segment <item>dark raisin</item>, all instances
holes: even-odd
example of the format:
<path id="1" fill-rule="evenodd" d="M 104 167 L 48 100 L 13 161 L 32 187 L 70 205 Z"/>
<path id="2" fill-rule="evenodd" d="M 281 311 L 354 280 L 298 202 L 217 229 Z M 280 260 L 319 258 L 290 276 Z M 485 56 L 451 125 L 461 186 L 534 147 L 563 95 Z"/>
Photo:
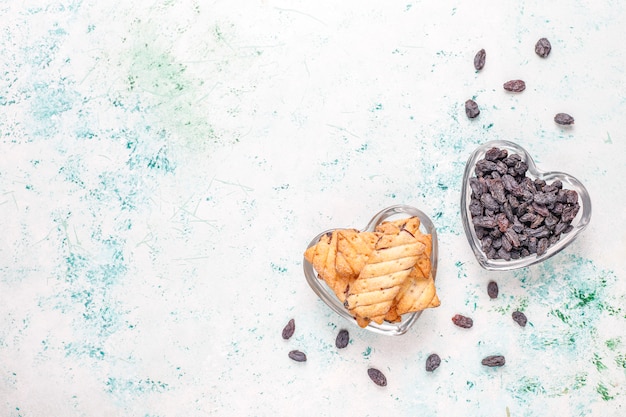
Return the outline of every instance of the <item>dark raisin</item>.
<path id="1" fill-rule="evenodd" d="M 495 211 L 499 209 L 499 204 L 490 193 L 486 193 L 481 195 L 480 200 L 484 208 L 491 211 Z"/>
<path id="2" fill-rule="evenodd" d="M 530 227 L 531 229 L 535 229 L 539 227 L 543 223 L 545 218 L 543 216 L 535 215 L 535 216 L 532 222 L 531 221 Z"/>
<path id="3" fill-rule="evenodd" d="M 488 283 L 487 290 L 488 294 L 491 299 L 494 299 L 498 297 L 499 291 L 498 285 L 495 281 L 491 281 Z"/>
<path id="4" fill-rule="evenodd" d="M 486 151 L 484 158 L 487 160 L 495 162 L 495 161 L 500 160 L 506 159 L 508 155 L 508 151 L 506 149 L 502 149 L 495 147 L 493 147 Z"/>
<path id="5" fill-rule="evenodd" d="M 480 159 L 476 164 L 475 169 L 476 174 L 482 176 L 496 170 L 498 168 L 495 162 L 484 159 Z"/>
<path id="6" fill-rule="evenodd" d="M 469 206 L 470 213 L 471 213 L 473 217 L 479 216 L 483 214 L 483 206 L 480 201 L 476 199 L 472 199 Z"/>
<path id="7" fill-rule="evenodd" d="M 551 44 L 548 39 L 544 38 L 541 38 L 536 42 L 535 47 L 535 51 L 538 56 L 542 58 L 545 58 L 550 54 L 551 50 Z"/>
<path id="8" fill-rule="evenodd" d="M 367 371 L 368 375 L 370 378 L 376 385 L 381 386 L 386 386 L 387 384 L 387 380 L 384 374 L 379 370 L 375 368 L 369 368 Z"/>
<path id="9" fill-rule="evenodd" d="M 482 49 L 478 51 L 474 57 L 474 62 L 473 60 L 474 67 L 477 71 L 482 70 L 485 64 L 486 58 L 486 54 L 485 49 Z"/>
<path id="10" fill-rule="evenodd" d="M 505 237 L 506 238 L 501 239 L 502 245 L 501 245 L 503 250 L 507 252 L 509 252 L 511 251 L 513 247 L 509 239 Z"/>
<path id="11" fill-rule="evenodd" d="M 561 215 L 561 220 L 564 222 L 568 223 L 572 221 L 576 216 L 579 210 L 579 205 L 577 204 L 573 204 L 575 205 L 565 206 Z"/>
<path id="12" fill-rule="evenodd" d="M 472 219 L 474 225 L 486 228 L 492 228 L 496 227 L 496 222 L 494 217 L 486 216 L 477 216 Z"/>
<path id="13" fill-rule="evenodd" d="M 341 330 L 340 330 L 337 336 L 335 341 L 336 347 L 340 349 L 344 348 L 348 345 L 349 341 L 349 333 L 347 330 L 343 329 Z"/>
<path id="14" fill-rule="evenodd" d="M 504 243 L 506 240 L 507 239 L 503 239 L 502 242 L 503 242 L 503 246 L 497 251 L 497 256 L 500 260 L 501 259 L 508 261 L 511 259 L 510 249 L 508 250 L 505 249 Z"/>
<path id="15" fill-rule="evenodd" d="M 559 221 L 557 217 L 551 214 L 549 216 L 545 218 L 544 223 L 548 229 L 553 230 L 558 222 Z"/>
<path id="16" fill-rule="evenodd" d="M 566 203 L 570 204 L 574 204 L 578 202 L 578 193 L 574 190 L 566 190 Z"/>
<path id="17" fill-rule="evenodd" d="M 559 235 L 567 228 L 568 224 L 561 221 L 559 222 L 558 222 L 554 229 L 554 231 L 555 235 Z"/>
<path id="18" fill-rule="evenodd" d="M 526 86 L 524 81 L 522 80 L 511 80 L 509 81 L 508 81 L 503 84 L 503 88 L 507 91 L 512 92 L 521 92 L 525 90 Z"/>
<path id="19" fill-rule="evenodd" d="M 441 360 L 439 356 L 435 353 L 429 355 L 426 361 L 425 368 L 427 372 L 432 372 L 440 366 Z"/>
<path id="20" fill-rule="evenodd" d="M 547 217 L 550 213 L 548 209 L 545 205 L 534 202 L 532 204 L 533 211 L 543 217 Z"/>
<path id="21" fill-rule="evenodd" d="M 306 354 L 298 350 L 293 350 L 289 352 L 288 357 L 297 362 L 305 362 L 307 359 Z"/>
<path id="22" fill-rule="evenodd" d="M 539 256 L 543 255 L 547 251 L 548 245 L 548 239 L 545 237 L 544 237 L 540 239 L 539 240 L 537 244 L 537 255 Z"/>
<path id="23" fill-rule="evenodd" d="M 473 321 L 471 318 L 458 314 L 457 314 L 452 317 L 452 322 L 456 325 L 463 328 L 471 328 L 473 325 Z"/>
<path id="24" fill-rule="evenodd" d="M 506 214 L 502 212 L 503 213 L 499 213 L 495 216 L 497 224 L 498 230 L 501 232 L 505 232 L 508 228 L 510 224 Z"/>
<path id="25" fill-rule="evenodd" d="M 528 169 L 528 165 L 524 161 L 521 161 L 517 162 L 513 168 L 514 168 L 514 172 L 518 175 L 521 176 L 525 175 L 525 174 Z"/>
<path id="26" fill-rule="evenodd" d="M 514 311 L 512 314 L 512 319 L 518 324 L 522 327 L 525 327 L 527 323 L 527 318 L 525 314 L 523 312 L 519 311 Z"/>
<path id="27" fill-rule="evenodd" d="M 283 329 L 282 332 L 282 338 L 286 340 L 292 337 L 294 333 L 295 329 L 295 323 L 294 319 L 290 319 Z"/>
<path id="28" fill-rule="evenodd" d="M 542 192 L 537 192 L 534 196 L 534 202 L 544 205 L 550 205 L 555 203 L 556 201 L 556 195 L 557 194 L 548 192 L 540 191 Z"/>
<path id="29" fill-rule="evenodd" d="M 493 239 L 493 238 L 489 236 L 486 236 L 481 239 L 481 246 L 483 251 L 486 252 L 492 247 Z"/>
<path id="30" fill-rule="evenodd" d="M 500 203 L 504 203 L 507 199 L 504 185 L 502 179 L 495 179 L 489 183 L 489 190 L 494 199 Z"/>
<path id="31" fill-rule="evenodd" d="M 504 365 L 505 363 L 505 357 L 501 355 L 492 355 L 486 357 L 481 361 L 482 365 L 490 367 L 499 367 Z"/>
<path id="32" fill-rule="evenodd" d="M 480 113 L 480 112 L 479 108 L 477 104 L 474 100 L 468 99 L 465 103 L 465 111 L 468 118 L 472 119 L 477 117 Z"/>
<path id="33" fill-rule="evenodd" d="M 570 115 L 566 113 L 557 113 L 554 117 L 555 124 L 556 123 L 562 125 L 570 125 L 574 124 L 574 118 Z"/>
<path id="34" fill-rule="evenodd" d="M 512 228 L 508 228 L 504 234 L 505 238 L 510 242 L 512 246 L 516 248 L 520 246 L 520 240 L 518 235 Z"/>

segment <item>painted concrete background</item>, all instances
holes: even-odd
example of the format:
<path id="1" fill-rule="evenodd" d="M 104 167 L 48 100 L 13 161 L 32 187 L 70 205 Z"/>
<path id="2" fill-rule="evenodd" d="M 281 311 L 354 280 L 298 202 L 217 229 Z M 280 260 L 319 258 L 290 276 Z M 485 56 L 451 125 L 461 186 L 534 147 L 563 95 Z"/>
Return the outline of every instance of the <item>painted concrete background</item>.
<path id="1" fill-rule="evenodd" d="M 0 1 L 0 415 L 9 417 L 70 416 L 382 416 L 623 416 L 626 410 L 626 183 L 626 55 L 623 45 L 626 3 L 617 1 L 343 1 L 34 1 Z M 374 213 L 391 204 L 410 204 L 428 213 L 438 228 L 440 251 L 437 287 L 442 306 L 425 312 L 407 335 L 390 337 L 367 333 L 333 313 L 309 288 L 302 273 L 302 253 L 313 235 L 332 227 L 363 227 Z M 565 171 L 585 182 L 593 202 L 592 222 L 575 243 L 543 264 L 507 273 L 481 270 L 465 239 L 458 208 L 464 164 L 475 147 L 492 139 L 512 140 L 527 148 L 541 168 Z M 552 42 L 553 52 L 544 60 L 534 54 L 534 43 L 545 35 Z M 494 352 L 507 356 L 503 368 L 484 368 L 479 360 Z M 524 78 L 527 90 L 514 96 L 503 91 L 503 81 Z M 365 371 L 372 366 L 384 371 L 389 383 L 384 389 L 373 384 Z M 478 119 L 467 119 L 462 103 L 473 96 L 482 110 Z M 455 328 L 450 319 L 456 312 L 474 317 L 473 329 Z M 570 129 L 553 123 L 556 112 L 569 112 L 577 121 Z M 333 343 L 340 328 L 350 329 L 350 345 L 341 351 Z M 425 358 L 435 351 L 443 360 L 434 374 L 424 371 Z M 480 48 L 487 49 L 486 67 L 477 74 L 471 62 Z M 530 319 L 525 329 L 512 322 L 510 313 L 521 308 Z M 297 331 L 289 341 L 281 339 L 282 327 L 294 317 Z M 490 301 L 485 288 L 490 279 L 500 283 L 500 297 Z M 293 348 L 306 352 L 309 361 L 297 364 L 286 356 Z"/>

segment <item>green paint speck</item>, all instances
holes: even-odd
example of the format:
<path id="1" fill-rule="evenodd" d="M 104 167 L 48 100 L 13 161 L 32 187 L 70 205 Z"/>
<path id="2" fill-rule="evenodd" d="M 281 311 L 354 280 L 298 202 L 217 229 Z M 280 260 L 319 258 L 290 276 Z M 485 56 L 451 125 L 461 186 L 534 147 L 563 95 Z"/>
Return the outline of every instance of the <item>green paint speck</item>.
<path id="1" fill-rule="evenodd" d="M 621 340 L 618 338 L 612 338 L 614 339 L 609 339 L 605 341 L 606 346 L 611 350 L 615 350 L 620 344 Z"/>
<path id="2" fill-rule="evenodd" d="M 596 390 L 601 396 L 604 401 L 608 401 L 613 399 L 614 397 L 610 395 L 606 386 L 601 383 L 599 383 L 596 388 Z"/>
<path id="3" fill-rule="evenodd" d="M 557 310 L 551 310 L 550 314 L 551 314 L 559 318 L 562 322 L 567 324 L 569 321 L 569 317 L 562 313 L 560 310 L 556 309 Z"/>
<path id="4" fill-rule="evenodd" d="M 604 365 L 602 361 L 600 356 L 596 353 L 594 353 L 593 358 L 593 362 L 596 367 L 597 371 L 601 371 L 608 368 Z"/>

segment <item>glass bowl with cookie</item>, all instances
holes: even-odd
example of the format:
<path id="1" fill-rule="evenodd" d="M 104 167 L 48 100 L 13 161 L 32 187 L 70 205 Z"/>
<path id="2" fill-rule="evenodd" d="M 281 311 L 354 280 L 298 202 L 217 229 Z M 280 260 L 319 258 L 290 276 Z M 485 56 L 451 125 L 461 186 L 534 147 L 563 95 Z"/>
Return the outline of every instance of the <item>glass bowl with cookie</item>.
<path id="1" fill-rule="evenodd" d="M 530 154 L 522 147 L 514 142 L 498 140 L 488 142 L 475 149 L 469 158 L 465 167 L 461 197 L 461 215 L 468 242 L 479 264 L 487 270 L 511 270 L 527 267 L 553 257 L 572 243 L 588 225 L 591 217 L 591 202 L 589 194 L 583 183 L 570 174 L 558 171 L 544 171 L 538 168 Z"/>
<path id="2" fill-rule="evenodd" d="M 303 267 L 306 280 L 312 289 L 333 311 L 361 328 L 384 335 L 401 335 L 407 332 L 426 309 L 438 307 L 440 303 L 435 286 L 438 253 L 436 228 L 428 216 L 417 208 L 406 205 L 395 205 L 379 211 L 363 229 L 329 229 L 315 236 L 308 245 L 304 253 Z"/>

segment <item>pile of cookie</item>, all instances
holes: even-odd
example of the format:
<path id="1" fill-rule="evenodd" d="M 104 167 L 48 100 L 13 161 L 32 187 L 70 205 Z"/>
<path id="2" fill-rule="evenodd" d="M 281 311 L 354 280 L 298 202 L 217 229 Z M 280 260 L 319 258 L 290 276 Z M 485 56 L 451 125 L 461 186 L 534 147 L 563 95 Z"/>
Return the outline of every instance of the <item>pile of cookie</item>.
<path id="1" fill-rule="evenodd" d="M 382 222 L 371 232 L 352 229 L 337 229 L 322 235 L 318 242 L 306 250 L 304 256 L 307 261 L 311 263 L 321 279 L 329 286 L 355 319 L 360 327 L 366 327 L 369 323 L 398 322 L 402 320 L 401 315 L 439 306 L 440 301 L 437 295 L 432 272 L 431 254 L 432 250 L 432 236 L 421 232 L 419 217 L 414 217 Z"/>

